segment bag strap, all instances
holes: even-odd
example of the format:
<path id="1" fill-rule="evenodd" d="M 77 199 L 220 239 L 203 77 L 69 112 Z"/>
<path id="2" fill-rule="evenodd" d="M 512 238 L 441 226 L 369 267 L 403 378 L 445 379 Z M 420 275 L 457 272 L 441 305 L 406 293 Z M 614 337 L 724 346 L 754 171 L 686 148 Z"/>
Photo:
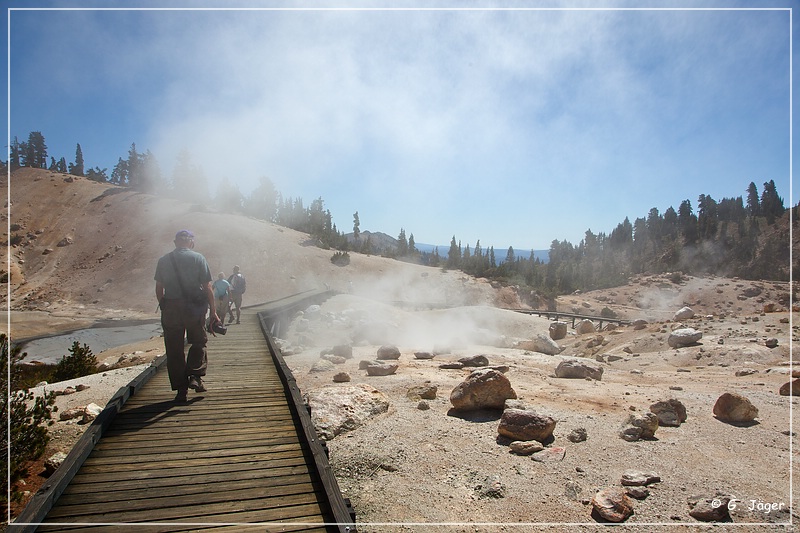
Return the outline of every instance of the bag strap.
<path id="1" fill-rule="evenodd" d="M 176 275 L 178 279 L 180 291 L 182 296 L 185 301 L 186 298 L 186 292 L 183 283 L 183 279 L 177 266 L 176 260 L 174 255 L 174 251 L 169 254 Z"/>

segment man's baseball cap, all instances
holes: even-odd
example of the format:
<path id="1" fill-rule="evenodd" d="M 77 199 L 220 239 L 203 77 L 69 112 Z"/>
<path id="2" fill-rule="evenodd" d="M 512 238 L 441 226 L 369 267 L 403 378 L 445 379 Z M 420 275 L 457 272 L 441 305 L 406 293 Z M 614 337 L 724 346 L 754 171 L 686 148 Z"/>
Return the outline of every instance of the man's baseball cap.
<path id="1" fill-rule="evenodd" d="M 175 238 L 177 240 L 183 239 L 184 240 L 190 239 L 194 239 L 194 235 L 191 231 L 184 229 L 176 233 Z"/>

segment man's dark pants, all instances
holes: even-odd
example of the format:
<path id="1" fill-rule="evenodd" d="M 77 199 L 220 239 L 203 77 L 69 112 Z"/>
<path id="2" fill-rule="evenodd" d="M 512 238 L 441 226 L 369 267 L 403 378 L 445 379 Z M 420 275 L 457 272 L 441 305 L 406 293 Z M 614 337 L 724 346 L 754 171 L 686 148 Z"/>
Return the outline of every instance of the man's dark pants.
<path id="1" fill-rule="evenodd" d="M 205 314 L 192 310 L 181 300 L 165 300 L 162 303 L 161 323 L 163 328 L 169 378 L 172 390 L 186 390 L 188 386 L 188 375 L 205 376 L 207 367 L 207 354 L 206 350 L 207 336 L 205 329 Z M 184 333 L 190 345 L 188 355 L 184 356 Z"/>

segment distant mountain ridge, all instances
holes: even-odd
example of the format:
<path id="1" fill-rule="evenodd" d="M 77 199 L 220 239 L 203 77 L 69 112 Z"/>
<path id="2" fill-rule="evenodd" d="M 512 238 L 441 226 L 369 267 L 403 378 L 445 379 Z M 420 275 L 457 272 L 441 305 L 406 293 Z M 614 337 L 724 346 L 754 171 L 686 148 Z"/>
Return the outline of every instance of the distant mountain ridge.
<path id="1" fill-rule="evenodd" d="M 363 244 L 368 238 L 375 253 L 381 253 L 397 249 L 398 245 L 398 239 L 382 232 L 372 232 L 365 230 L 360 233 L 359 241 Z M 547 264 L 549 257 L 549 250 L 514 249 L 514 254 L 516 259 L 530 259 L 532 251 L 535 258 Z M 450 245 L 437 245 L 422 243 L 415 243 L 415 248 L 421 252 L 431 254 L 438 248 L 439 256 L 445 260 L 448 256 Z M 508 247 L 498 248 L 494 248 L 496 263 L 500 264 L 504 262 L 506 258 Z M 349 233 L 345 236 L 351 245 L 355 243 L 355 238 L 353 233 Z M 482 252 L 486 253 L 488 247 L 484 247 Z M 470 252 L 474 254 L 474 250 L 470 246 Z M 462 254 L 465 248 L 462 244 Z"/>

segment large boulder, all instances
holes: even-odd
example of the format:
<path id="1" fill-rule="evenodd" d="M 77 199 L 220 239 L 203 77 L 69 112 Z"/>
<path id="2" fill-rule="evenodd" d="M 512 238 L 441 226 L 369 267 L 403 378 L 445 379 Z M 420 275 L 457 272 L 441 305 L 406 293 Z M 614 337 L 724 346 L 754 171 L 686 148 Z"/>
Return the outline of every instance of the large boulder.
<path id="1" fill-rule="evenodd" d="M 515 441 L 532 441 L 545 442 L 551 438 L 557 422 L 551 417 L 538 414 L 534 411 L 517 409 L 506 409 L 503 413 L 498 428 L 498 433 L 502 436 L 506 437 Z"/>
<path id="2" fill-rule="evenodd" d="M 307 392 L 304 396 L 304 401 L 310 407 L 312 421 L 321 439 L 329 440 L 340 434 L 350 431 L 365 424 L 371 418 L 388 411 L 389 401 L 385 395 L 376 389 L 366 384 L 360 384 L 352 386 L 329 386 Z"/>
<path id="3" fill-rule="evenodd" d="M 659 426 L 658 417 L 652 413 L 645 413 L 641 415 L 630 414 L 620 433 L 620 437 L 626 441 L 633 442 L 643 439 L 652 439 Z"/>
<path id="4" fill-rule="evenodd" d="M 693 328 L 682 328 L 671 332 L 668 338 L 668 345 L 674 348 L 678 348 L 695 344 L 702 338 L 703 333 Z"/>
<path id="5" fill-rule="evenodd" d="M 577 359 L 569 359 L 560 362 L 555 370 L 555 376 L 559 378 L 580 379 L 586 379 L 601 380 L 603 372 L 603 368 Z"/>
<path id="6" fill-rule="evenodd" d="M 555 355 L 559 353 L 563 350 L 555 341 L 547 336 L 539 334 L 536 337 L 528 341 L 522 341 L 515 346 L 520 349 L 533 351 L 546 354 L 547 355 Z"/>
<path id="7" fill-rule="evenodd" d="M 690 307 L 684 307 L 679 310 L 675 312 L 673 316 L 673 320 L 678 321 L 689 319 L 694 317 L 695 313 Z"/>
<path id="8" fill-rule="evenodd" d="M 486 355 L 477 355 L 464 357 L 459 359 L 458 362 L 462 363 L 466 367 L 484 367 L 489 365 L 489 361 Z"/>
<path id="9" fill-rule="evenodd" d="M 383 345 L 378 348 L 377 353 L 376 360 L 395 360 L 399 359 L 401 354 L 399 349 L 393 345 Z"/>
<path id="10" fill-rule="evenodd" d="M 713 408 L 713 414 L 720 420 L 733 423 L 748 423 L 753 421 L 758 415 L 758 409 L 751 403 L 749 399 L 739 394 L 725 392 L 717 400 Z"/>
<path id="11" fill-rule="evenodd" d="M 398 364 L 386 363 L 382 363 L 378 361 L 374 361 L 367 365 L 365 369 L 366 369 L 368 375 L 373 376 L 385 376 L 394 374 L 398 368 Z"/>
<path id="12" fill-rule="evenodd" d="M 566 337 L 567 333 L 567 323 L 559 321 L 555 321 L 550 324 L 549 329 L 549 335 L 552 340 L 557 341 L 562 339 Z"/>
<path id="13" fill-rule="evenodd" d="M 481 369 L 474 371 L 461 383 L 456 386 L 451 393 L 450 400 L 455 409 L 465 411 L 484 409 L 503 409 L 507 399 L 516 399 L 517 396 L 508 379 L 503 373 L 493 369 Z"/>
<path id="14" fill-rule="evenodd" d="M 800 379 L 795 379 L 790 382 L 788 382 L 781 386 L 779 390 L 779 394 L 783 396 L 800 396 Z"/>
<path id="15" fill-rule="evenodd" d="M 588 319 L 584 319 L 579 322 L 575 325 L 575 329 L 576 333 L 580 335 L 590 333 L 596 333 L 596 327 L 592 321 Z"/>
<path id="16" fill-rule="evenodd" d="M 687 418 L 686 407 L 678 400 L 674 399 L 670 399 L 665 401 L 658 401 L 650 406 L 650 411 L 656 415 L 660 426 L 671 427 L 679 427 Z"/>
<path id="17" fill-rule="evenodd" d="M 599 491 L 595 494 L 591 501 L 593 512 L 606 521 L 618 523 L 624 521 L 634 513 L 631 499 L 626 495 L 625 490 L 619 487 L 610 487 Z"/>

